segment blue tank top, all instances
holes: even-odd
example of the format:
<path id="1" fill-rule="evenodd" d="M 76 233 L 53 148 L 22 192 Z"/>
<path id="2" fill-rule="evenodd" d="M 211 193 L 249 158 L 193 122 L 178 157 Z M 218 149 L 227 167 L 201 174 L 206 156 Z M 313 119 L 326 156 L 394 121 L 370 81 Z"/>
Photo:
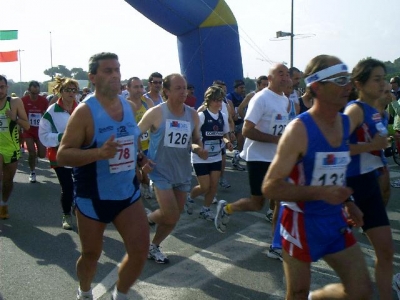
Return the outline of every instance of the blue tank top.
<path id="1" fill-rule="evenodd" d="M 205 116 L 203 125 L 201 127 L 202 140 L 204 149 L 208 150 L 209 156 L 214 156 L 218 155 L 221 151 L 221 147 L 222 141 L 221 143 L 224 133 L 224 121 L 221 111 L 218 112 L 218 119 L 216 120 L 211 116 L 208 110 L 203 111 L 204 116 Z"/>
<path id="2" fill-rule="evenodd" d="M 326 139 L 311 116 L 309 112 L 305 112 L 296 117 L 302 121 L 306 129 L 308 142 L 307 153 L 297 163 L 289 176 L 288 181 L 296 185 L 315 186 L 337 185 L 344 186 L 346 183 L 346 170 L 350 160 L 350 155 L 348 143 L 349 136 L 350 124 L 348 116 L 341 114 L 343 131 L 342 141 L 339 147 L 332 147 Z M 317 215 L 328 215 L 335 214 L 342 210 L 342 205 L 332 205 L 322 200 L 315 201 L 282 202 L 291 209 L 298 212 Z"/>
<path id="3" fill-rule="evenodd" d="M 363 124 L 356 128 L 350 137 L 350 144 L 368 143 L 372 140 L 376 133 L 383 135 L 387 135 L 388 131 L 382 122 L 381 114 L 373 107 L 364 102 L 357 100 L 353 100 L 348 103 L 347 106 L 354 104 L 359 105 L 363 109 L 364 117 Z M 382 154 L 382 149 L 377 151 L 367 152 L 351 156 L 351 162 L 349 165 L 347 172 L 347 177 L 356 176 L 362 174 L 368 173 L 383 166 L 383 163 L 381 158 Z"/>
<path id="4" fill-rule="evenodd" d="M 125 200 L 129 198 L 140 196 L 139 184 L 136 179 L 135 172 L 137 153 L 137 142 L 141 132 L 137 125 L 132 109 L 129 103 L 121 97 L 119 97 L 123 110 L 123 117 L 121 121 L 114 121 L 103 108 L 95 96 L 93 95 L 83 101 L 89 108 L 93 117 L 94 129 L 94 135 L 91 144 L 83 149 L 99 148 L 109 139 L 111 135 L 115 135 L 115 140 L 122 144 L 121 150 L 117 152 L 114 158 L 106 160 L 100 160 L 81 167 L 74 168 L 75 190 L 77 197 L 89 198 L 93 200 Z"/>

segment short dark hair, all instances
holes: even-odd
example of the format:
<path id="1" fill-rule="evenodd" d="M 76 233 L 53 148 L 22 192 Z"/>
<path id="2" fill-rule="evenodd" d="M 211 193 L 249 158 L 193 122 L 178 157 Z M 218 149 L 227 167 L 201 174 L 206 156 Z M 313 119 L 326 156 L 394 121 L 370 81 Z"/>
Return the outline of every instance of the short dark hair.
<path id="1" fill-rule="evenodd" d="M 217 85 L 226 86 L 226 83 L 224 81 L 220 80 L 214 80 L 212 84 L 213 85 Z"/>
<path id="2" fill-rule="evenodd" d="M 245 85 L 245 82 L 244 81 L 240 79 L 241 80 L 235 80 L 234 84 L 234 88 L 236 88 L 240 86 Z"/>
<path id="3" fill-rule="evenodd" d="M 1 75 L 0 76 L 0 81 L 2 81 L 3 80 L 7 86 L 7 78 L 5 76 Z"/>
<path id="4" fill-rule="evenodd" d="M 292 77 L 294 72 L 299 72 L 300 74 L 300 70 L 299 69 L 295 67 L 291 67 L 290 69 L 289 67 L 289 73 L 290 77 Z"/>
<path id="5" fill-rule="evenodd" d="M 99 65 L 99 61 L 101 60 L 110 59 L 114 59 L 118 60 L 118 56 L 114 53 L 108 52 L 103 52 L 96 54 L 89 58 L 89 73 L 92 74 L 97 74 L 97 72 Z"/>
<path id="6" fill-rule="evenodd" d="M 386 75 L 386 68 L 383 62 L 376 59 L 371 58 L 367 58 L 358 62 L 358 64 L 354 67 L 352 71 L 352 75 L 351 75 L 353 83 L 356 81 L 360 82 L 362 85 L 366 83 L 370 77 L 372 72 L 374 68 L 378 67 L 382 67 Z"/>
<path id="7" fill-rule="evenodd" d="M 132 82 L 132 81 L 136 80 L 140 80 L 140 78 L 136 77 L 132 77 L 128 79 L 127 86 L 130 87 Z"/>
<path id="8" fill-rule="evenodd" d="M 400 77 L 399 76 L 395 76 L 391 78 L 390 81 L 392 81 L 392 80 L 399 85 L 400 85 Z"/>
<path id="9" fill-rule="evenodd" d="M 268 80 L 268 77 L 264 75 L 260 76 L 259 76 L 256 81 L 257 85 L 260 85 L 263 79 L 264 80 Z"/>
<path id="10" fill-rule="evenodd" d="M 161 74 L 157 72 L 153 72 L 149 77 L 148 82 L 152 82 L 153 81 L 153 77 L 160 78 L 162 79 L 163 78 L 162 74 Z"/>
<path id="11" fill-rule="evenodd" d="M 40 85 L 38 81 L 33 80 L 29 82 L 28 89 L 32 87 L 32 86 L 36 86 L 40 87 Z"/>

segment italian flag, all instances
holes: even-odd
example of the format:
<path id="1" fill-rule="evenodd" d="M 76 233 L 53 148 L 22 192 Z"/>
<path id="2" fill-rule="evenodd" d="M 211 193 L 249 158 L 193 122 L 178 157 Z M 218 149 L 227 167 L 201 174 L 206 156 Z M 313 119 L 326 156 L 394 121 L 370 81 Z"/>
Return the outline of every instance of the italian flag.
<path id="1" fill-rule="evenodd" d="M 17 40 L 18 38 L 18 31 L 16 30 L 0 30 L 0 50 L 4 48 L 6 42 L 2 42 L 2 41 L 13 40 Z M 18 61 L 18 50 L 14 50 L 12 51 L 0 51 L 0 63 L 3 62 L 13 62 Z"/>

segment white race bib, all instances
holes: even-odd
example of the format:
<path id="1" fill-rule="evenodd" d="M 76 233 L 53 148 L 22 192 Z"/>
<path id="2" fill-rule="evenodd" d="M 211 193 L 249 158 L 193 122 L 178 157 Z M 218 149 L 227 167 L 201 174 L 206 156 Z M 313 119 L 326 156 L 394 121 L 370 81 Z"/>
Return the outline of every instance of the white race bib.
<path id="1" fill-rule="evenodd" d="M 8 119 L 6 115 L 4 114 L 0 114 L 0 132 L 5 132 L 9 130 Z"/>
<path id="2" fill-rule="evenodd" d="M 288 114 L 273 113 L 272 115 L 270 128 L 268 133 L 275 136 L 279 136 L 283 134 L 285 128 L 288 123 Z"/>
<path id="3" fill-rule="evenodd" d="M 131 170 L 135 168 L 135 158 L 137 154 L 135 150 L 134 141 L 134 136 L 128 136 L 124 137 L 116 138 L 115 141 L 120 143 L 121 147 L 113 158 L 108 160 L 109 162 L 109 169 L 110 173 L 118 173 L 123 171 L 127 171 Z"/>
<path id="4" fill-rule="evenodd" d="M 40 114 L 42 113 L 29 113 L 28 115 L 30 126 L 35 127 L 39 127 L 39 123 L 42 115 Z"/>
<path id="5" fill-rule="evenodd" d="M 317 186 L 336 185 L 341 186 L 345 185 L 346 181 L 346 174 L 347 166 L 350 161 L 350 155 L 348 151 L 342 151 L 340 152 L 315 152 L 315 159 L 314 164 L 313 177 L 311 183 L 312 186 Z"/>
<path id="6" fill-rule="evenodd" d="M 221 145 L 220 140 L 208 140 L 204 141 L 204 149 L 208 151 L 208 156 L 214 156 L 218 155 L 221 151 Z"/>
<path id="7" fill-rule="evenodd" d="M 164 140 L 164 147 L 181 148 L 187 148 L 192 134 L 191 125 L 189 121 L 176 120 L 166 119 L 166 126 Z"/>

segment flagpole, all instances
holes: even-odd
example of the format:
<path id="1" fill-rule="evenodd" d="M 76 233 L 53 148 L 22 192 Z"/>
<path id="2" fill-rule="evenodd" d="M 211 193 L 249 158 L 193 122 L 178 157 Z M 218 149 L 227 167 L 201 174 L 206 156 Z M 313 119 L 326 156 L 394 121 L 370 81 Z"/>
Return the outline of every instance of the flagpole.
<path id="1" fill-rule="evenodd" d="M 52 54 L 52 34 L 50 30 L 49 34 L 50 32 L 50 54 L 51 66 L 51 70 L 52 68 L 53 69 L 53 65 Z M 53 71 L 53 70 L 51 72 L 52 81 L 54 80 Z"/>
<path id="2" fill-rule="evenodd" d="M 20 80 L 19 91 L 20 89 L 20 97 L 22 97 L 22 66 L 21 51 L 25 51 L 24 50 L 18 49 L 18 52 L 19 56 L 18 54 L 19 64 Z"/>

